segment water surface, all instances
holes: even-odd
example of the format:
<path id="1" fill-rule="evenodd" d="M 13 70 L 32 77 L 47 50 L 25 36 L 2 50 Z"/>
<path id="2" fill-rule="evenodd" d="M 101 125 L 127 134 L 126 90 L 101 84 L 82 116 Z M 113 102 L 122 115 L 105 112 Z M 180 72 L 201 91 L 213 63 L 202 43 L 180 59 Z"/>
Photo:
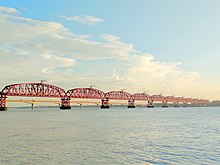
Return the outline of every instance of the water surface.
<path id="1" fill-rule="evenodd" d="M 129 109 L 125 108 L 112 108 L 109 110 L 102 110 L 95 108 L 87 108 L 62 111 L 58 109 L 39 109 L 31 110 L 19 109 L 15 110 L 11 109 L 7 112 L 0 112 L 0 164 L 83 164 L 92 164 L 96 165 L 103 164 L 159 164 L 163 165 L 170 164 L 220 164 L 220 108 L 207 107 L 203 108 L 190 107 L 184 108 L 168 108 L 167 109 L 157 108 L 152 109 L 142 108 Z"/>

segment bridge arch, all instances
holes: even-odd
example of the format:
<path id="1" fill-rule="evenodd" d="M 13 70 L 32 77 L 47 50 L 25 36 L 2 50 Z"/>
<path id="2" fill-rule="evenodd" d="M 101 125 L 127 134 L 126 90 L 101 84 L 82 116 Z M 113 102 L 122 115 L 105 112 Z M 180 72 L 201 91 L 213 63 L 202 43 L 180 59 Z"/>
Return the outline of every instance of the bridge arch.
<path id="1" fill-rule="evenodd" d="M 175 97 L 173 96 L 165 96 L 164 99 L 166 102 L 174 102 L 175 101 Z"/>
<path id="2" fill-rule="evenodd" d="M 192 98 L 185 98 L 185 99 L 187 103 L 191 103 L 192 102 Z"/>
<path id="3" fill-rule="evenodd" d="M 183 103 L 185 101 L 184 97 L 177 97 L 176 96 L 175 101 L 179 103 Z"/>
<path id="4" fill-rule="evenodd" d="M 152 95 L 151 97 L 153 101 L 162 102 L 164 100 L 164 96 L 162 95 Z"/>
<path id="5" fill-rule="evenodd" d="M 1 92 L 6 94 L 8 96 L 20 96 L 37 97 L 53 97 L 60 98 L 65 97 L 65 90 L 61 88 L 50 84 L 40 83 L 19 83 L 17 84 L 13 84 L 5 86 Z"/>
<path id="6" fill-rule="evenodd" d="M 132 94 L 132 96 L 134 99 L 135 100 L 141 100 L 146 101 L 144 100 L 148 101 L 151 97 L 151 96 L 145 93 L 134 93 L 136 94 Z"/>
<path id="7" fill-rule="evenodd" d="M 73 88 L 75 89 L 71 89 L 66 92 L 66 96 L 72 98 L 82 98 L 97 99 L 101 99 L 105 98 L 105 93 L 103 91 L 93 88 Z"/>
<path id="8" fill-rule="evenodd" d="M 133 100 L 134 99 L 132 95 L 130 93 L 122 91 L 111 91 L 109 92 L 108 92 L 104 95 L 106 95 L 106 98 L 116 100 Z"/>

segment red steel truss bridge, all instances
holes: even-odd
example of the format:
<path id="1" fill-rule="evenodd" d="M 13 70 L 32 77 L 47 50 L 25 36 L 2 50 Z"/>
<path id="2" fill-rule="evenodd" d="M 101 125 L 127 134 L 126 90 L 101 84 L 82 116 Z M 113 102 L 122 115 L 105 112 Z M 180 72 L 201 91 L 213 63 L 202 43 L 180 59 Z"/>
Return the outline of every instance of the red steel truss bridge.
<path id="1" fill-rule="evenodd" d="M 98 89 L 92 87 L 88 88 L 74 88 L 67 91 L 60 87 L 53 85 L 41 82 L 39 83 L 20 83 L 8 85 L 4 87 L 0 93 L 0 110 L 3 111 L 8 110 L 6 105 L 8 96 L 31 97 L 39 97 L 56 98 L 60 98 L 60 109 L 71 109 L 71 99 L 79 98 L 82 99 L 99 99 L 101 102 L 100 108 L 109 108 L 109 100 L 119 100 L 124 101 L 124 100 L 128 101 L 128 108 L 135 108 L 135 101 L 146 101 L 146 106 L 149 108 L 153 108 L 155 102 L 162 103 L 162 107 L 168 107 L 168 103 L 173 103 L 174 107 L 178 107 L 180 103 L 184 106 L 192 105 L 190 106 L 205 106 L 209 101 L 209 100 L 194 98 L 189 98 L 169 96 L 157 95 L 151 95 L 144 93 L 137 93 L 131 94 L 122 90 L 120 91 L 116 91 L 104 92 Z"/>

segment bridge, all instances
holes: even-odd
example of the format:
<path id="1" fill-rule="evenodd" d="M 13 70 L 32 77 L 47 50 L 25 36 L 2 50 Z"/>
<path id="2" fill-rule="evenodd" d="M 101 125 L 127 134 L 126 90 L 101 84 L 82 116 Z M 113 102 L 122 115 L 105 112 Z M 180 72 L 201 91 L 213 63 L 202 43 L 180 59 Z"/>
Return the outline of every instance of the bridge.
<path id="1" fill-rule="evenodd" d="M 131 94 L 122 90 L 120 91 L 116 91 L 104 92 L 98 89 L 92 88 L 93 87 L 87 88 L 75 88 L 65 91 L 63 88 L 41 82 L 37 82 L 33 83 L 20 83 L 8 85 L 4 87 L 0 93 L 0 111 L 6 111 L 7 107 L 6 105 L 8 96 L 31 97 L 59 98 L 61 101 L 48 101 L 42 100 L 37 102 L 52 102 L 60 105 L 60 109 L 71 109 L 71 99 L 97 99 L 101 101 L 94 103 L 98 105 L 101 104 L 100 106 L 102 109 L 110 107 L 109 101 L 114 100 L 127 101 L 128 108 L 135 108 L 135 101 L 142 101 L 146 102 L 146 106 L 149 108 L 153 108 L 155 103 L 162 103 L 162 107 L 168 107 L 168 103 L 174 104 L 174 107 L 178 107 L 180 103 L 184 106 L 190 105 L 195 106 L 205 106 L 210 101 L 205 99 L 193 98 L 189 98 L 169 96 L 157 95 L 151 95 L 144 93 L 137 93 Z M 32 108 L 35 101 L 34 101 L 29 100 L 25 102 L 32 104 Z M 20 101 L 18 100 L 14 100 L 15 103 Z M 13 101 L 13 100 L 8 100 L 9 102 Z M 22 99 L 20 102 L 24 102 Z M 82 105 L 82 102 L 78 104 Z"/>

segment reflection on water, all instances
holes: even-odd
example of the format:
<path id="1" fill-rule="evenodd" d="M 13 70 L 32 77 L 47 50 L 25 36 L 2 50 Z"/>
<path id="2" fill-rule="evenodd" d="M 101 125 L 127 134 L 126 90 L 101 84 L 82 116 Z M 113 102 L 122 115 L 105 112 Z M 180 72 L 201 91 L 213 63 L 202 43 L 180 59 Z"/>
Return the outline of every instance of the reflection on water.
<path id="1" fill-rule="evenodd" d="M 143 108 L 128 109 L 124 108 L 113 108 L 109 110 L 88 109 L 61 111 L 57 109 L 16 110 L 11 110 L 0 113 L 0 145 L 0 164 L 96 164 L 187 164 L 220 164 L 220 108 L 170 108 L 166 109 L 158 108 L 151 109 Z"/>

